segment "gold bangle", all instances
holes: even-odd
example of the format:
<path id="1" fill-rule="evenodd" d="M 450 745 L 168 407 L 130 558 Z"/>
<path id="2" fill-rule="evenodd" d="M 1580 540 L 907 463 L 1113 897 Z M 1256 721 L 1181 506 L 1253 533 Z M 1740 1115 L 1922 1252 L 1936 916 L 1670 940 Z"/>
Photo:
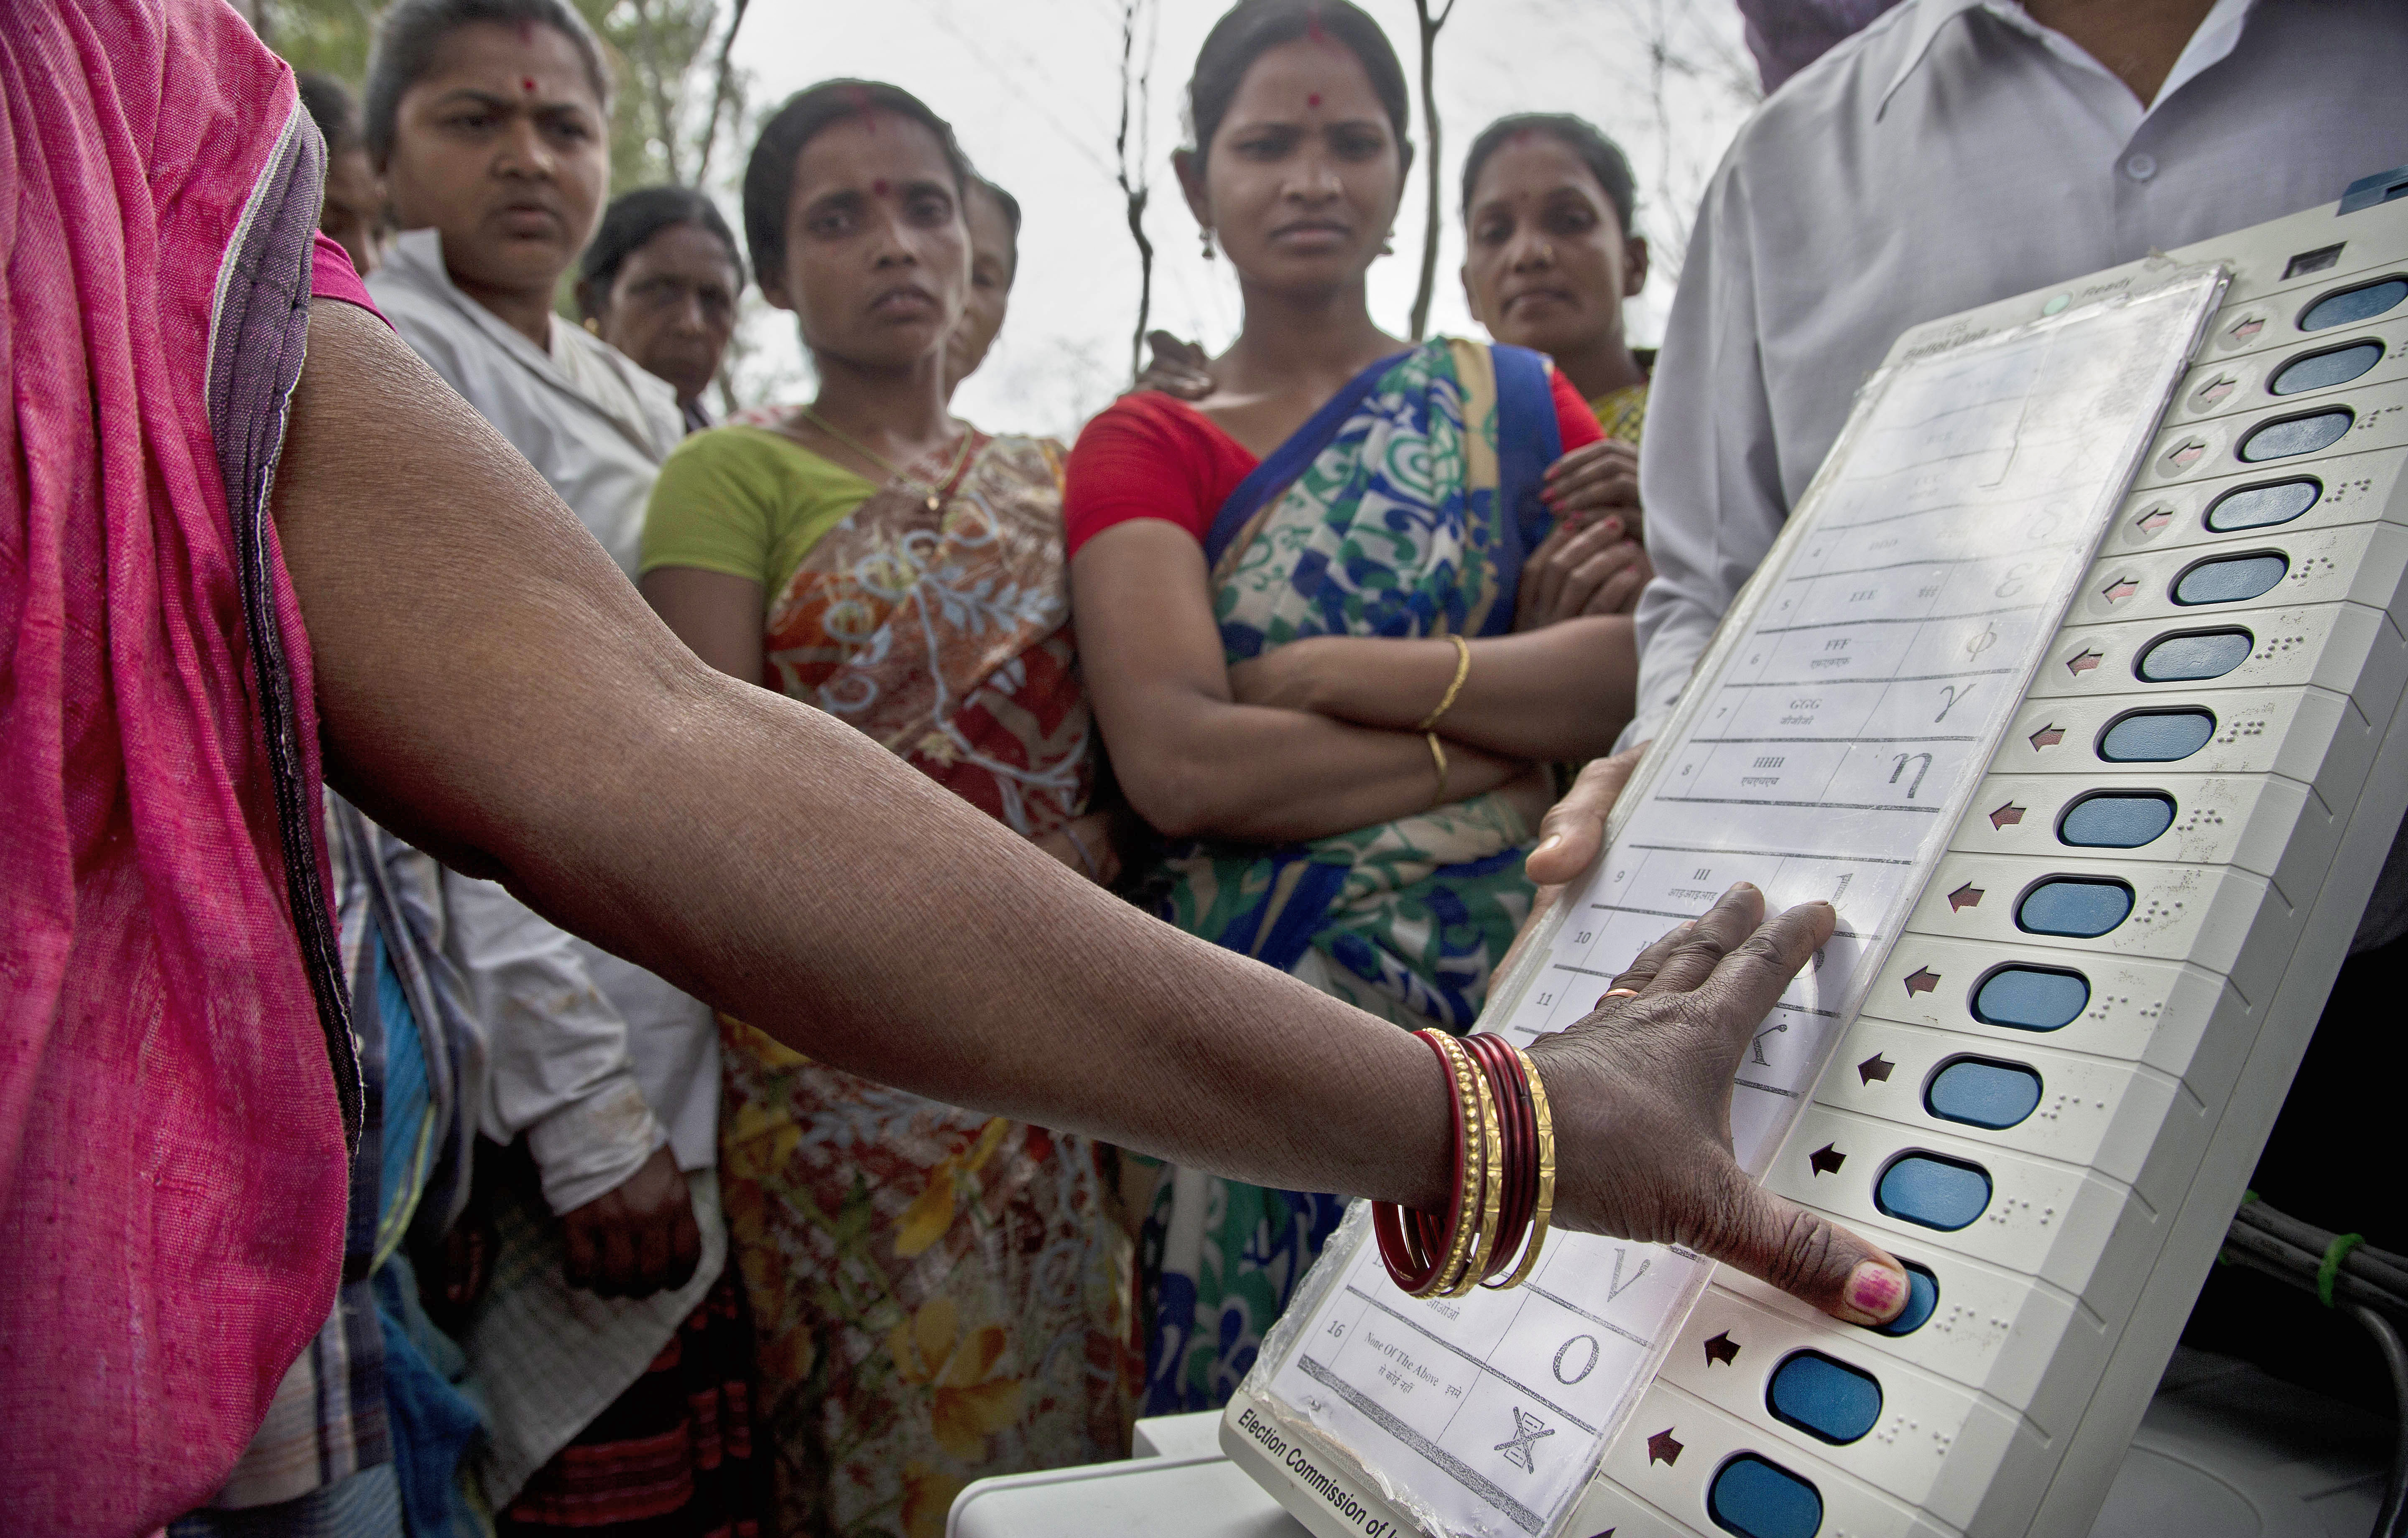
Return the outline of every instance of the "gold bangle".
<path id="1" fill-rule="evenodd" d="M 1520 1285 L 1534 1271 L 1547 1232 L 1554 1203 L 1556 1174 L 1551 1112 L 1538 1071 L 1526 1052 L 1515 1047 L 1530 1089 L 1538 1132 L 1539 1165 L 1537 1196 L 1530 1232 L 1523 1256 L 1512 1274 L 1496 1289 L 1501 1290 Z"/>
<path id="2" fill-rule="evenodd" d="M 1457 663 L 1454 676 L 1438 705 L 1415 726 L 1415 730 L 1428 732 L 1453 705 L 1468 676 L 1470 663 L 1470 654 L 1467 640 L 1458 634 L 1446 636 L 1457 650 Z"/>
<path id="3" fill-rule="evenodd" d="M 1487 1073 L 1452 1036 L 1448 1040 L 1469 1066 L 1478 1100 L 1481 1128 L 1480 1205 L 1481 1222 L 1477 1241 L 1463 1271 L 1440 1296 L 1468 1296 L 1492 1267 L 1499 1233 L 1504 1178 L 1504 1159 L 1501 1115 L 1492 1094 Z"/>
<path id="4" fill-rule="evenodd" d="M 1433 759 L 1437 776 L 1438 788 L 1431 805 L 1435 807 L 1446 802 L 1449 780 L 1449 764 L 1440 735 L 1434 732 L 1425 733 Z"/>
<path id="5" fill-rule="evenodd" d="M 1453 1296 L 1469 1256 L 1478 1191 L 1474 1164 L 1483 1147 L 1480 1100 L 1476 1086 L 1482 1076 L 1465 1050 L 1452 1037 L 1441 1032 L 1433 1035 L 1447 1060 L 1454 1077 L 1462 1128 L 1461 1178 L 1454 1198 L 1455 1219 L 1447 1251 L 1423 1296 Z"/>

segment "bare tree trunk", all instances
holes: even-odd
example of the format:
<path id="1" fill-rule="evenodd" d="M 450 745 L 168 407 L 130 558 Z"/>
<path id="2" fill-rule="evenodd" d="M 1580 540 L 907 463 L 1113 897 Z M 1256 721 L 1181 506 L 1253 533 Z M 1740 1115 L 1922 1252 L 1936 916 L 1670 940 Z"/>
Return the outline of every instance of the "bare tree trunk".
<path id="1" fill-rule="evenodd" d="M 1132 339 L 1130 377 L 1134 379 L 1143 366 L 1142 349 L 1150 320 L 1152 270 L 1154 252 L 1142 221 L 1151 194 L 1146 164 L 1150 143 L 1150 78 L 1154 55 L 1153 36 L 1150 32 L 1148 56 L 1141 70 L 1135 65 L 1134 49 L 1140 13 L 1146 0 L 1123 0 L 1122 110 L 1116 140 L 1117 180 L 1126 202 L 1126 221 L 1139 253 L 1140 269 L 1140 296 Z M 1132 116 L 1138 123 L 1139 144 L 1133 162 L 1129 145 Z"/>
<path id="2" fill-rule="evenodd" d="M 708 115 L 701 138 L 699 158 L 695 185 L 706 188 L 722 117 L 732 98 L 734 77 L 732 51 L 749 7 L 750 0 L 734 0 L 732 15 L 719 50 L 715 66 L 714 84 Z"/>
<path id="3" fill-rule="evenodd" d="M 1430 0 L 1414 0 L 1420 40 L 1420 84 L 1426 141 L 1424 150 L 1426 188 L 1426 213 L 1420 271 L 1411 319 L 1411 336 L 1415 343 L 1425 339 L 1434 291 L 1441 214 L 1440 127 L 1434 95 L 1434 59 L 1436 39 L 1451 15 L 1455 0 L 1449 0 L 1433 15 Z"/>

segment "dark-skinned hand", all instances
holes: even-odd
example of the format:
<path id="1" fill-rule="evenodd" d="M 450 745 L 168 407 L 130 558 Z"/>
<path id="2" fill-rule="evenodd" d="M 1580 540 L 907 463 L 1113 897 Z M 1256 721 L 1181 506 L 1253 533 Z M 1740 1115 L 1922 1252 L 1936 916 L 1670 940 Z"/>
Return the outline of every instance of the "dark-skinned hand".
<path id="1" fill-rule="evenodd" d="M 1627 534 L 1620 515 L 1609 515 L 1582 521 L 1560 521 L 1525 561 L 1517 593 L 1515 630 L 1526 633 L 1580 616 L 1628 614 L 1655 572 L 1642 545 Z"/>
<path id="2" fill-rule="evenodd" d="M 1153 355 L 1127 392 L 1157 391 L 1192 404 L 1211 394 L 1215 386 L 1209 370 L 1210 357 L 1200 346 L 1182 339 L 1164 330 L 1149 331 L 1147 338 Z"/>
<path id="3" fill-rule="evenodd" d="M 1639 477 L 1639 452 L 1634 445 L 1616 439 L 1601 439 L 1567 451 L 1549 465 L 1543 477 L 1541 498 L 1558 520 L 1581 523 L 1607 514 L 1619 515 L 1630 538 L 1644 539 Z"/>
<path id="4" fill-rule="evenodd" d="M 1895 1317 L 1907 1301 L 1906 1276 L 1895 1260 L 1856 1234 L 1765 1189 L 1738 1165 L 1731 1149 L 1730 1115 L 1734 1074 L 1746 1045 L 1788 983 L 1833 932 L 1837 915 L 1828 904 L 1807 904 L 1766 919 L 1762 893 L 1743 882 L 1728 890 L 1712 910 L 1645 948 L 1610 985 L 1597 1010 L 1566 1032 L 1539 1038 L 1528 1049 L 1547 1086 L 1559 1153 L 1556 1222 L 1571 1228 L 1647 1242 L 1677 1244 L 1753 1275 L 1855 1324 L 1877 1324 Z"/>
<path id="5" fill-rule="evenodd" d="M 669 1147 L 664 1144 L 621 1186 L 562 1216 L 566 1254 L 564 1270 L 567 1283 L 607 1298 L 643 1298 L 665 1289 L 675 1289 L 691 1279 L 701 1257 L 701 1237 L 693 1211 L 688 1185 Z"/>

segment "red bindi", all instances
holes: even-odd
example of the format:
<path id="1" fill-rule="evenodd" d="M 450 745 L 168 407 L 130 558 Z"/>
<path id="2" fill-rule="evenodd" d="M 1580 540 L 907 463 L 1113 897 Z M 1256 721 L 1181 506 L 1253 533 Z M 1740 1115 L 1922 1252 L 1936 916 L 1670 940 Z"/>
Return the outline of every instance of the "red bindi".
<path id="1" fill-rule="evenodd" d="M 532 95 L 537 92 L 538 86 L 536 81 L 530 78 L 523 78 L 521 81 L 522 91 L 527 94 Z"/>
<path id="2" fill-rule="evenodd" d="M 887 194 L 889 191 L 889 184 L 883 178 L 873 179 L 872 190 L 874 194 L 882 197 Z"/>
<path id="3" fill-rule="evenodd" d="M 1308 107 L 1312 108 L 1318 108 L 1322 103 L 1322 97 L 1317 92 L 1308 95 Z"/>

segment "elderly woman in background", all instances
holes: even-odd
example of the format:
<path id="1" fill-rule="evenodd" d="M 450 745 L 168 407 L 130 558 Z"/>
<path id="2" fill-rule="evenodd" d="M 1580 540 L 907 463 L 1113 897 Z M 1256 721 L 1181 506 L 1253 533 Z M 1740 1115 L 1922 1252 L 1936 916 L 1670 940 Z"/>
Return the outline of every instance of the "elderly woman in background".
<path id="1" fill-rule="evenodd" d="M 674 388 L 688 432 L 712 426 L 702 394 L 717 376 L 733 333 L 745 272 L 732 234 L 710 199 L 694 189 L 664 184 L 632 191 L 612 199 L 581 258 L 576 294 L 586 330 Z"/>
<path id="2" fill-rule="evenodd" d="M 1010 203 L 980 190 L 942 118 L 892 85 L 834 80 L 798 93 L 765 127 L 744 178 L 745 234 L 765 297 L 796 315 L 820 385 L 811 405 L 760 409 L 687 441 L 663 468 L 644 531 L 642 591 L 675 633 L 714 667 L 827 711 L 1069 867 L 1100 882 L 1113 875 L 1106 818 L 1090 810 L 1098 755 L 1071 643 L 1061 538 L 1058 444 L 982 432 L 950 416 L 946 400 L 1001 325 L 1011 268 Z M 722 1153 L 728 1222 L 760 1330 L 764 1421 L 775 1451 L 782 1531 L 937 1538 L 956 1492 L 977 1477 L 1124 1456 L 1127 1443 L 1129 1239 L 1113 1220 L 1105 1151 L 1093 1140 L 942 1104 L 804 1058 L 752 1027 L 723 1017 L 726 1085 Z"/>
<path id="3" fill-rule="evenodd" d="M 495 1283 L 469 1317 L 465 1344 L 493 1418 L 476 1470 L 507 1533 L 613 1519 L 656 1523 L 647 1532 L 712 1532 L 758 1505 L 746 1452 L 750 1339 L 738 1289 L 726 1275 L 716 1182 L 718 1042 L 709 1009 L 656 976 L 581 940 L 567 941 L 498 885 L 446 873 L 452 943 L 494 1048 L 485 1130 L 514 1148 L 494 1186 Z M 567 0 L 399 0 L 380 21 L 366 93 L 366 135 L 403 232 L 369 291 L 400 336 L 530 462 L 623 567 L 632 567 L 642 508 L 661 462 L 685 432 L 675 391 L 597 336 L 553 315 L 556 289 L 594 229 L 609 178 L 609 81 L 597 40 Z"/>

